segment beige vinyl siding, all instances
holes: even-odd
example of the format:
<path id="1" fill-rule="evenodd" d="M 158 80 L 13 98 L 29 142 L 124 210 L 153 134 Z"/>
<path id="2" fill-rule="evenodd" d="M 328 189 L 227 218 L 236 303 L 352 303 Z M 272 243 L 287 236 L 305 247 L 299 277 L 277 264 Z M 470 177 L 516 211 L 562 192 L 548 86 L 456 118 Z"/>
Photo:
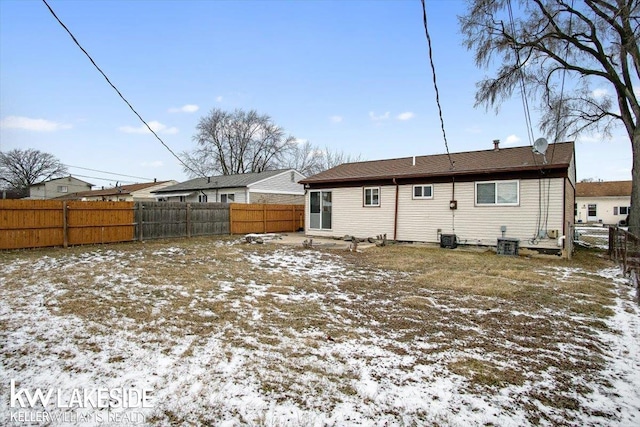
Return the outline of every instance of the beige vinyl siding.
<path id="1" fill-rule="evenodd" d="M 374 237 L 379 234 L 387 234 L 388 238 L 393 238 L 395 202 L 395 186 L 382 186 L 380 190 L 380 207 L 363 207 L 363 187 L 339 188 L 321 190 L 332 192 L 332 230 L 326 230 L 309 229 L 309 191 L 305 198 L 306 212 L 305 217 L 307 234 L 311 235 L 340 237 L 346 235 L 351 235 L 361 238 Z"/>
<path id="2" fill-rule="evenodd" d="M 529 241 L 537 235 L 538 222 L 545 223 L 540 227 L 546 230 L 557 230 L 561 235 L 563 228 L 564 186 L 564 178 L 519 180 L 519 206 L 475 206 L 475 187 L 473 182 L 465 183 L 456 183 L 455 194 L 458 205 L 458 209 L 454 211 L 456 221 L 452 224 L 452 212 L 448 214 L 449 221 L 441 227 L 443 233 L 455 232 L 460 242 L 464 244 L 496 245 L 497 238 L 501 236 L 501 227 L 506 226 L 505 237 L 520 239 L 520 245 L 524 247 L 536 247 L 557 248 L 557 239 L 545 238 L 535 243 Z M 450 193 L 445 196 L 450 198 Z"/>
<path id="3" fill-rule="evenodd" d="M 501 234 L 501 226 L 507 226 L 505 237 L 520 239 L 522 247 L 557 248 L 557 239 L 543 238 L 537 244 L 529 242 L 536 234 L 539 217 L 546 225 L 545 230 L 558 230 L 559 235 L 563 233 L 564 178 L 519 180 L 519 206 L 475 206 L 475 182 L 455 183 L 455 198 L 458 203 L 458 209 L 452 211 L 448 206 L 452 196 L 452 183 L 433 184 L 433 199 L 412 199 L 413 185 L 399 185 L 397 240 L 404 241 L 439 242 L 439 234 L 455 233 L 461 243 L 495 246 Z M 345 235 L 353 235 L 363 238 L 385 233 L 393 239 L 395 206 L 395 186 L 382 186 L 381 191 L 381 207 L 363 207 L 363 187 L 328 189 L 322 191 L 332 191 L 332 230 L 310 230 L 307 216 L 307 231 L 310 235 L 339 237 Z M 309 196 L 306 200 L 306 210 L 309 210 Z M 549 207 L 547 217 L 547 203 Z"/>
<path id="4" fill-rule="evenodd" d="M 302 184 L 297 183 L 305 177 L 297 171 L 291 170 L 277 175 L 249 185 L 251 192 L 260 192 L 267 193 L 269 192 L 285 194 L 293 194 L 304 195 L 304 188 Z M 291 181 L 291 173 L 294 173 L 294 182 Z"/>
<path id="5" fill-rule="evenodd" d="M 193 194 L 187 197 L 185 201 L 188 202 L 198 202 L 199 198 L 198 196 L 203 194 L 203 193 L 207 195 L 207 202 L 220 202 L 220 195 L 233 193 L 235 197 L 234 203 L 246 203 L 246 192 L 244 187 L 238 187 L 236 188 L 228 188 L 216 190 L 215 189 L 199 190 L 192 190 Z M 170 193 L 166 195 L 161 195 L 164 197 L 168 197 L 168 201 L 179 201 L 179 197 L 172 197 Z M 190 192 L 186 189 L 185 191 L 181 191 L 181 193 Z"/>

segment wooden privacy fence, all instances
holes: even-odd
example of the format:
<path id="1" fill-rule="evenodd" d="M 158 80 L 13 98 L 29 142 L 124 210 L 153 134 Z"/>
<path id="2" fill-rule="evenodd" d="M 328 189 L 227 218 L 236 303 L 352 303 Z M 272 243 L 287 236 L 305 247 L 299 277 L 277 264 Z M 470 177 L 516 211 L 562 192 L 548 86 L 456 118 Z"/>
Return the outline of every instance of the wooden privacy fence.
<path id="1" fill-rule="evenodd" d="M 134 219 L 133 202 L 98 202 L 35 200 L 0 200 L 0 249 L 13 249 L 52 246 L 62 246 L 95 243 L 106 243 L 132 240 L 134 235 Z"/>
<path id="2" fill-rule="evenodd" d="M 32 200 L 0 200 L 0 249 L 13 249 L 118 242 L 138 240 L 215 235 L 297 231 L 304 227 L 304 205 L 282 205 L 164 202 L 107 202 Z"/>
<path id="3" fill-rule="evenodd" d="M 230 227 L 229 222 L 229 205 L 224 203 L 195 203 L 173 202 L 138 202 L 135 207 L 136 213 L 136 239 L 141 240 L 180 237 L 186 237 L 210 235 L 220 235 L 229 234 Z"/>
<path id="4" fill-rule="evenodd" d="M 231 229 L 231 234 L 264 233 L 294 232 L 304 228 L 304 205 L 250 204 L 244 204 L 232 203 L 229 208 Z"/>

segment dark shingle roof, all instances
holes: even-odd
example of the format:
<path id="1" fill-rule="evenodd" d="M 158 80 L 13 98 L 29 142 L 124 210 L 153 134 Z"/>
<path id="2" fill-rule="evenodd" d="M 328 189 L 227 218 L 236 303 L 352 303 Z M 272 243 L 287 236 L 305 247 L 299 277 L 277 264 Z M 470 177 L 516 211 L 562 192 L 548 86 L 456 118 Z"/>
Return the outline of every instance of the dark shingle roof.
<path id="1" fill-rule="evenodd" d="M 107 196 L 129 194 L 133 192 L 163 184 L 170 181 L 159 181 L 157 182 L 153 182 L 124 185 L 105 189 L 77 192 L 62 196 L 57 197 L 57 199 L 79 199 L 84 197 Z"/>
<path id="2" fill-rule="evenodd" d="M 273 171 L 266 171 L 258 173 L 251 173 L 232 175 L 227 175 L 215 176 L 204 178 L 197 178 L 173 185 L 153 192 L 156 193 L 166 193 L 180 191 L 191 191 L 209 189 L 216 189 L 238 187 L 244 187 L 267 178 L 270 178 L 283 172 L 286 170 L 275 170 Z"/>
<path id="3" fill-rule="evenodd" d="M 564 169 L 568 168 L 573 157 L 574 147 L 574 142 L 549 144 L 546 155 L 548 164 L 543 164 L 543 156 L 532 153 L 531 147 L 502 148 L 498 150 L 490 150 L 452 153 L 451 158 L 456 168 L 452 170 L 447 154 L 420 156 L 415 157 L 415 167 L 411 157 L 343 164 L 300 181 L 305 184 L 335 183 L 340 182 L 373 180 L 381 179 L 448 176 L 467 175 L 477 173 L 500 172 L 508 172 L 545 169 Z"/>
<path id="4" fill-rule="evenodd" d="M 576 184 L 576 197 L 601 197 L 624 196 L 631 196 L 632 188 L 632 181 L 609 181 L 607 182 L 580 182 Z"/>

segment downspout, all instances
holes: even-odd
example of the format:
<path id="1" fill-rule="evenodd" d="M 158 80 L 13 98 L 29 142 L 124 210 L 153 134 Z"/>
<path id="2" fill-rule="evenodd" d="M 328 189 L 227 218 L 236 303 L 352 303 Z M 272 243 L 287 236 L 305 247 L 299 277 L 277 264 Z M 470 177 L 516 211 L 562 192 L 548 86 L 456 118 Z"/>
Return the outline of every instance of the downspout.
<path id="1" fill-rule="evenodd" d="M 396 241 L 397 239 L 398 217 L 398 210 L 399 190 L 399 186 L 397 182 L 395 176 L 392 180 L 392 181 L 395 186 L 395 203 L 394 224 L 394 229 L 393 240 Z"/>

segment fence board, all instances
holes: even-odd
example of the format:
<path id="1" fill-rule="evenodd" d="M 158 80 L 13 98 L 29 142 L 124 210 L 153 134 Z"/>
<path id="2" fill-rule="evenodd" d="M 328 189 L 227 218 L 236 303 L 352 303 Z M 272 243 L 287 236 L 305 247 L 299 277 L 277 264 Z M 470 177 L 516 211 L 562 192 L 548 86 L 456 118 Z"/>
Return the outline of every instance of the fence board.
<path id="1" fill-rule="evenodd" d="M 62 201 L 39 200 L 0 200 L 0 249 L 13 249 L 37 247 L 55 246 L 63 244 L 63 226 Z"/>
<path id="2" fill-rule="evenodd" d="M 173 202 L 138 202 L 135 208 L 140 210 L 137 217 L 142 219 L 142 237 L 138 228 L 136 233 L 139 239 L 175 238 L 180 237 L 229 234 L 229 208 L 227 204 L 219 203 L 195 203 Z"/>
<path id="3" fill-rule="evenodd" d="M 304 227 L 304 205 L 248 204 L 242 204 L 230 203 L 231 227 L 231 234 L 291 232 L 296 231 Z"/>
<path id="4" fill-rule="evenodd" d="M 116 242 L 151 239 L 214 235 L 283 232 L 296 231 L 304 227 L 304 205 L 298 205 L 195 203 L 165 202 L 127 202 L 24 200 L 0 200 L 0 249 L 12 249 Z"/>
<path id="5" fill-rule="evenodd" d="M 67 201 L 67 208 L 68 245 L 121 242 L 134 240 L 135 223 L 133 206 L 134 202 L 72 201 Z"/>

